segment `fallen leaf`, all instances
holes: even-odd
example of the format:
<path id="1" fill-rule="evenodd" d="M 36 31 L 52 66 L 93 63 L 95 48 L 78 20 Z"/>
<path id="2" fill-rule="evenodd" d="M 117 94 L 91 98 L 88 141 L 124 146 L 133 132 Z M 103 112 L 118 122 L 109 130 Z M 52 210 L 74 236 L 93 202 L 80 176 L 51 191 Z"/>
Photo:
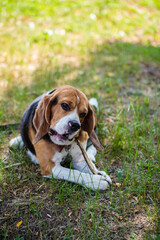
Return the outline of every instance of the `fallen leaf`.
<path id="1" fill-rule="evenodd" d="M 131 194 L 128 193 L 126 194 L 129 199 L 131 198 Z"/>
<path id="2" fill-rule="evenodd" d="M 113 231 L 118 231 L 118 229 L 114 228 Z"/>
<path id="3" fill-rule="evenodd" d="M 98 228 L 101 230 L 103 230 L 105 229 L 99 226 Z"/>
<path id="4" fill-rule="evenodd" d="M 121 185 L 121 183 L 115 183 L 115 186 L 119 188 Z"/>
<path id="5" fill-rule="evenodd" d="M 127 118 L 124 120 L 127 122 L 132 122 L 134 120 Z"/>
<path id="6" fill-rule="evenodd" d="M 17 223 L 16 227 L 18 227 L 19 228 L 22 223 L 22 221 L 21 221 Z"/>
<path id="7" fill-rule="evenodd" d="M 71 212 L 67 215 L 70 216 L 71 216 L 72 212 Z"/>
<path id="8" fill-rule="evenodd" d="M 73 229 L 76 231 L 78 231 L 78 229 L 76 228 Z"/>
<path id="9" fill-rule="evenodd" d="M 122 216 L 118 216 L 119 220 L 123 220 L 123 217 Z"/>
<path id="10" fill-rule="evenodd" d="M 14 191 L 13 192 L 14 196 L 18 195 L 16 194 L 17 190 L 16 190 Z"/>
<path id="11" fill-rule="evenodd" d="M 111 162 L 111 164 L 115 163 L 117 160 L 116 159 L 112 159 Z"/>
<path id="12" fill-rule="evenodd" d="M 115 76 L 114 75 L 114 73 L 113 72 L 109 72 L 107 73 L 109 77 Z"/>
<path id="13" fill-rule="evenodd" d="M 138 198 L 136 196 L 132 197 L 134 198 L 136 202 L 139 202 Z"/>
<path id="14" fill-rule="evenodd" d="M 108 118 L 107 122 L 108 121 L 110 123 L 114 123 L 114 120 L 112 118 Z"/>
<path id="15" fill-rule="evenodd" d="M 10 217 L 12 215 L 10 214 L 5 213 L 4 216 L 6 217 Z"/>

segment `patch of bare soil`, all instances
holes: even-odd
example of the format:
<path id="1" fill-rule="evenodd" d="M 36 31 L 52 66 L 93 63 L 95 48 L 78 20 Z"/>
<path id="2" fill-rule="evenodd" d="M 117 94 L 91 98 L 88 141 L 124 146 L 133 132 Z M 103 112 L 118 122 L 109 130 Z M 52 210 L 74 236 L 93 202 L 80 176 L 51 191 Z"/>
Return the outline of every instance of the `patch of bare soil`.
<path id="1" fill-rule="evenodd" d="M 159 84 L 160 84 L 160 66 L 157 65 L 152 63 L 148 63 L 142 62 L 141 65 L 141 69 L 139 77 L 140 82 L 142 79 L 142 81 L 146 79 L 149 79 Z"/>

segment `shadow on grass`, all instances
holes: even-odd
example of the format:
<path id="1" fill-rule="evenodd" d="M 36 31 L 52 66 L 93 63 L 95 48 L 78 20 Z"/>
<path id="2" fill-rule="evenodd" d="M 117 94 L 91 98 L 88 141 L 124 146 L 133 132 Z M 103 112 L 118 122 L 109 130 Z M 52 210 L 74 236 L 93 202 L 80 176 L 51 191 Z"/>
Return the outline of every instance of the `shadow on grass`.
<path id="1" fill-rule="evenodd" d="M 71 66 L 67 63 L 63 65 L 53 63 L 46 65 L 41 64 L 39 68 L 32 74 L 32 81 L 30 85 L 23 83 L 20 85 L 10 85 L 3 94 L 3 100 L 1 100 L 0 121 L 1 123 L 11 121 L 9 122 L 14 122 L 18 120 L 29 103 L 39 95 L 49 90 L 65 84 L 72 85 L 81 89 L 86 95 L 91 96 L 93 95 L 104 98 L 108 94 L 116 100 L 118 92 L 122 91 L 122 88 L 126 88 L 131 86 L 134 88 L 147 88 L 148 85 L 154 84 L 153 79 L 157 85 L 160 77 L 160 67 L 156 67 L 160 60 L 160 48 L 151 46 L 145 46 L 138 44 L 127 43 L 118 41 L 113 42 L 106 42 L 98 46 L 93 50 L 88 49 L 88 60 L 85 62 L 81 61 L 80 67 Z M 151 74 L 147 76 L 142 72 L 147 72 L 147 68 L 151 69 Z M 142 74 L 143 76 L 142 80 L 147 80 L 140 83 Z"/>

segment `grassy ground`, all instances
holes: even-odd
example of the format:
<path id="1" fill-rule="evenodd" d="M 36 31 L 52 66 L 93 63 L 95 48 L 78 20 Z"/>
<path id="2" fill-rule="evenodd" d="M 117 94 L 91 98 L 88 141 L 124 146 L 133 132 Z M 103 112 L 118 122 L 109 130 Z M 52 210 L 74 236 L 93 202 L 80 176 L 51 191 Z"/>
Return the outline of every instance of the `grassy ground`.
<path id="1" fill-rule="evenodd" d="M 0 124 L 16 123 L 20 121 L 23 112 L 31 101 L 44 92 L 64 84 L 70 84 L 79 88 L 89 97 L 94 96 L 98 98 L 100 103 L 99 124 L 99 136 L 102 143 L 107 145 L 103 152 L 97 155 L 97 166 L 109 173 L 113 181 L 112 189 L 105 192 L 93 192 L 80 186 L 62 181 L 43 179 L 40 174 L 39 167 L 31 163 L 23 151 L 9 151 L 8 146 L 9 140 L 19 134 L 18 130 L 11 129 L 0 132 L 0 151 L 1 155 L 0 172 L 0 238 L 5 239 L 110 239 L 160 239 L 160 215 L 159 208 L 160 198 L 159 187 L 160 171 L 159 167 L 160 155 L 160 50 L 160 2 L 156 0 L 131 0 L 71 1 L 31 0 L 21 1 L 5 0 L 0 3 L 1 14 L 0 31 Z"/>

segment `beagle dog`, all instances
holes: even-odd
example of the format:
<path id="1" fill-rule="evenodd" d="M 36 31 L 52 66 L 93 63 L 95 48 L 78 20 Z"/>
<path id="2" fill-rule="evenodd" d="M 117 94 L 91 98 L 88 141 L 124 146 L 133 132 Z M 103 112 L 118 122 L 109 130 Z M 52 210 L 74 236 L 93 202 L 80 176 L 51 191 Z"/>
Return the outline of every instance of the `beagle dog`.
<path id="1" fill-rule="evenodd" d="M 84 93 L 77 89 L 71 86 L 62 86 L 43 95 L 34 100 L 24 113 L 22 118 L 20 132 L 21 132 L 21 136 L 11 140 L 10 146 L 14 148 L 19 144 L 26 147 L 28 156 L 30 157 L 32 161 L 40 165 L 41 172 L 44 177 L 59 179 L 63 179 L 75 183 L 83 185 L 94 190 L 106 190 L 111 182 L 110 177 L 103 171 L 99 171 L 94 164 L 97 150 L 103 150 L 95 132 L 96 118 L 95 113 L 92 107 Z M 80 149 L 75 140 L 76 138 L 80 141 L 86 152 L 97 174 L 92 174 L 84 158 Z M 72 158 L 72 168 L 67 168 L 61 165 L 63 160 L 67 155 L 68 151 Z M 89 139 L 92 143 L 87 149 L 87 143 Z M 97 103 L 95 98 L 93 105 Z"/>

